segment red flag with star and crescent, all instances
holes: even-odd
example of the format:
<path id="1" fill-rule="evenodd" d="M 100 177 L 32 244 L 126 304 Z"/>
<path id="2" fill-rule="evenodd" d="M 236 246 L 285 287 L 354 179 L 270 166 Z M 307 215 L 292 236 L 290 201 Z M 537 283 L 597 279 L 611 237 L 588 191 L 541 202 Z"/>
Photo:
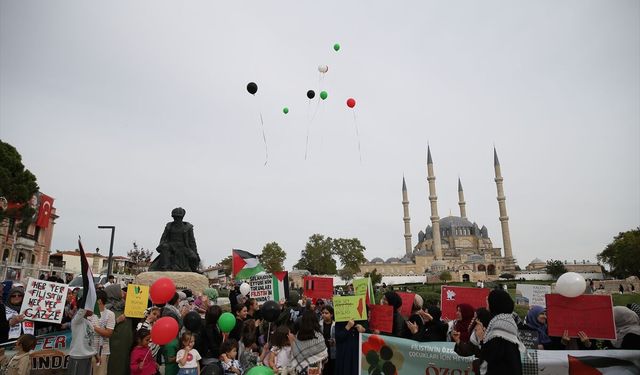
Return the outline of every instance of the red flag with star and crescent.
<path id="1" fill-rule="evenodd" d="M 42 228 L 48 228 L 50 221 L 51 211 L 54 199 L 44 194 L 40 194 L 40 201 L 41 201 L 38 213 L 36 225 Z"/>

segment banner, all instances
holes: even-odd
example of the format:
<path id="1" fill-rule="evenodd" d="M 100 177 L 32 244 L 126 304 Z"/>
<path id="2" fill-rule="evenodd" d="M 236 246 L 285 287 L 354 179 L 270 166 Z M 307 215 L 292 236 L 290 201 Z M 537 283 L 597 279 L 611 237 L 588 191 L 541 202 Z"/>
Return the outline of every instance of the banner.
<path id="1" fill-rule="evenodd" d="M 69 359 L 68 354 L 71 342 L 71 330 L 50 333 L 45 335 L 37 336 L 36 347 L 30 354 L 32 368 L 29 375 L 65 375 Z M 5 357 L 7 360 L 17 353 L 14 341 L 0 345 L 5 351 Z M 6 362 L 0 364 L 0 374 L 6 373 Z"/>
<path id="2" fill-rule="evenodd" d="M 20 314 L 24 314 L 26 320 L 60 324 L 64 314 L 64 308 L 68 291 L 68 285 L 30 278 L 29 277 L 22 305 L 20 310 Z"/>
<path id="3" fill-rule="evenodd" d="M 382 335 L 360 334 L 360 375 L 381 374 L 426 375 L 475 375 L 470 365 L 474 357 L 460 357 L 453 351 L 454 343 L 450 342 L 422 342 Z M 573 351 L 547 350 L 528 350 L 521 355 L 523 375 L 585 375 L 608 374 L 640 374 L 640 350 L 595 350 Z"/>
<path id="4" fill-rule="evenodd" d="M 414 303 L 415 299 L 415 293 L 403 292 L 396 292 L 400 297 L 402 300 L 402 305 L 400 309 L 400 313 L 403 317 L 408 318 L 411 314 L 412 307 Z"/>
<path id="5" fill-rule="evenodd" d="M 315 300 L 319 298 L 322 299 L 329 299 L 333 298 L 333 278 L 329 277 L 307 276 L 303 278 L 304 284 L 303 293 L 307 298 L 311 298 Z"/>
<path id="6" fill-rule="evenodd" d="M 126 317 L 135 318 L 143 318 L 146 310 L 148 306 L 150 286 L 145 285 L 128 284 L 124 313 Z"/>
<path id="7" fill-rule="evenodd" d="M 548 335 L 561 337 L 566 329 L 570 337 L 578 337 L 578 331 L 584 331 L 590 339 L 616 339 L 616 330 L 614 321 L 612 299 L 610 295 L 582 295 L 574 298 L 570 298 L 557 294 L 547 294 L 546 299 L 548 330 Z"/>
<path id="8" fill-rule="evenodd" d="M 393 329 L 393 306 L 389 305 L 369 305 L 369 329 L 373 331 L 373 330 L 377 330 L 381 332 L 392 333 Z"/>
<path id="9" fill-rule="evenodd" d="M 441 288 L 441 301 L 442 319 L 447 319 L 452 320 L 456 319 L 456 310 L 458 305 L 464 303 L 470 304 L 475 309 L 482 307 L 486 307 L 486 299 L 490 291 L 488 288 L 473 288 L 465 287 L 443 286 Z"/>
<path id="10" fill-rule="evenodd" d="M 376 303 L 375 299 L 373 286 L 371 280 L 372 279 L 368 277 L 364 278 L 353 280 L 354 295 L 367 295 L 367 305 Z"/>
<path id="11" fill-rule="evenodd" d="M 516 304 L 523 305 L 528 305 L 530 306 L 535 305 L 539 306 L 546 307 L 545 294 L 551 294 L 551 287 L 548 285 L 522 284 L 516 284 Z"/>
<path id="12" fill-rule="evenodd" d="M 352 320 L 356 321 L 361 320 L 367 320 L 367 311 L 365 299 L 365 296 L 339 296 L 337 295 L 333 297 L 334 316 L 336 322 L 339 322 Z"/>
<path id="13" fill-rule="evenodd" d="M 251 277 L 249 282 L 251 289 L 249 297 L 251 298 L 255 298 L 259 304 L 263 304 L 264 302 L 272 300 L 277 302 L 288 297 L 286 291 L 287 291 L 288 277 L 285 271 L 284 274 L 270 274 L 256 275 Z"/>

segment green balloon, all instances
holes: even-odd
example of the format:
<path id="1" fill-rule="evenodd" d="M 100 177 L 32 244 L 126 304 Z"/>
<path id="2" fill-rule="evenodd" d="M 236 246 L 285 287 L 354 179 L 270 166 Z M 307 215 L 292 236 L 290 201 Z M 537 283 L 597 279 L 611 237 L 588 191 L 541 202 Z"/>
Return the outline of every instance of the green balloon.
<path id="1" fill-rule="evenodd" d="M 227 312 L 225 312 L 219 317 L 218 321 L 218 325 L 221 331 L 225 333 L 229 333 L 234 328 L 236 323 L 236 319 L 231 313 Z"/>
<path id="2" fill-rule="evenodd" d="M 274 375 L 273 371 L 270 367 L 266 366 L 265 366 L 260 365 L 252 367 L 248 372 L 244 373 L 247 375 Z"/>
<path id="3" fill-rule="evenodd" d="M 333 48 L 335 51 L 339 51 L 340 49 L 340 44 L 336 43 L 337 44 L 334 44 Z"/>
<path id="4" fill-rule="evenodd" d="M 288 114 L 289 110 L 287 107 L 284 107 L 283 109 L 283 113 L 286 114 Z"/>
<path id="5" fill-rule="evenodd" d="M 323 100 L 324 100 L 328 97 L 328 93 L 326 91 L 322 91 L 320 94 L 320 98 Z"/>

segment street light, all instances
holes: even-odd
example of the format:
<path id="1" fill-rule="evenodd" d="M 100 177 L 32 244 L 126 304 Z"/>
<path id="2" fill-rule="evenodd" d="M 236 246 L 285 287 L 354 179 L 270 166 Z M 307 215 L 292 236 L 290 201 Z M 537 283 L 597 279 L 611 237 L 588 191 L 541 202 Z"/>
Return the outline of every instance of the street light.
<path id="1" fill-rule="evenodd" d="M 99 229 L 111 229 L 111 234 L 110 247 L 108 259 L 107 275 L 107 279 L 111 274 L 112 268 L 113 246 L 115 229 L 115 226 L 98 226 Z"/>

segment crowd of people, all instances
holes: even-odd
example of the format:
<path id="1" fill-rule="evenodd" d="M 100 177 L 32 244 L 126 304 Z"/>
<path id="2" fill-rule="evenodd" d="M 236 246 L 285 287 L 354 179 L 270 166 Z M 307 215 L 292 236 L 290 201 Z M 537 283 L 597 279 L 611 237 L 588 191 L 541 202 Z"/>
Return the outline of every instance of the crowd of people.
<path id="1" fill-rule="evenodd" d="M 28 374 L 30 369 L 29 352 L 35 348 L 37 335 L 54 330 L 72 329 L 67 373 L 73 375 L 138 375 L 245 374 L 255 366 L 266 366 L 278 374 L 358 374 L 360 360 L 359 333 L 388 334 L 369 329 L 367 321 L 335 322 L 331 300 L 308 300 L 295 291 L 290 292 L 288 299 L 280 301 L 275 319 L 266 320 L 257 301 L 241 294 L 237 287 L 230 295 L 231 310 L 235 318 L 235 324 L 229 332 L 223 332 L 218 324 L 223 312 L 221 307 L 212 303 L 206 295 L 196 296 L 189 290 L 177 291 L 171 300 L 162 305 L 150 305 L 142 319 L 126 318 L 124 312 L 127 289 L 116 283 L 97 287 L 97 311 L 79 308 L 76 293 L 69 293 L 61 325 L 27 321 L 19 313 L 25 289 L 20 285 L 5 285 L 0 312 L 0 342 L 16 341 L 16 354 L 8 359 L 1 353 L 0 358 L 7 374 Z M 475 356 L 473 367 L 477 374 L 518 374 L 522 372 L 521 353 L 524 349 L 518 334 L 521 329 L 537 333 L 537 348 L 542 350 L 625 349 L 640 349 L 640 305 L 613 307 L 618 339 L 610 341 L 596 341 L 579 331 L 578 338 L 549 336 L 545 308 L 533 305 L 523 321 L 514 312 L 514 302 L 506 291 L 497 288 L 489 293 L 486 308 L 475 309 L 467 304 L 458 304 L 456 320 L 444 322 L 439 306 L 424 303 L 420 295 L 416 295 L 410 316 L 406 318 L 401 315 L 402 300 L 396 292 L 387 289 L 380 302 L 393 307 L 393 330 L 388 335 L 424 342 L 455 342 L 455 352 L 461 356 Z M 160 317 L 170 317 L 176 321 L 179 331 L 171 342 L 161 345 L 153 342 L 151 332 Z M 195 313 L 199 318 L 197 324 L 187 320 Z"/>

